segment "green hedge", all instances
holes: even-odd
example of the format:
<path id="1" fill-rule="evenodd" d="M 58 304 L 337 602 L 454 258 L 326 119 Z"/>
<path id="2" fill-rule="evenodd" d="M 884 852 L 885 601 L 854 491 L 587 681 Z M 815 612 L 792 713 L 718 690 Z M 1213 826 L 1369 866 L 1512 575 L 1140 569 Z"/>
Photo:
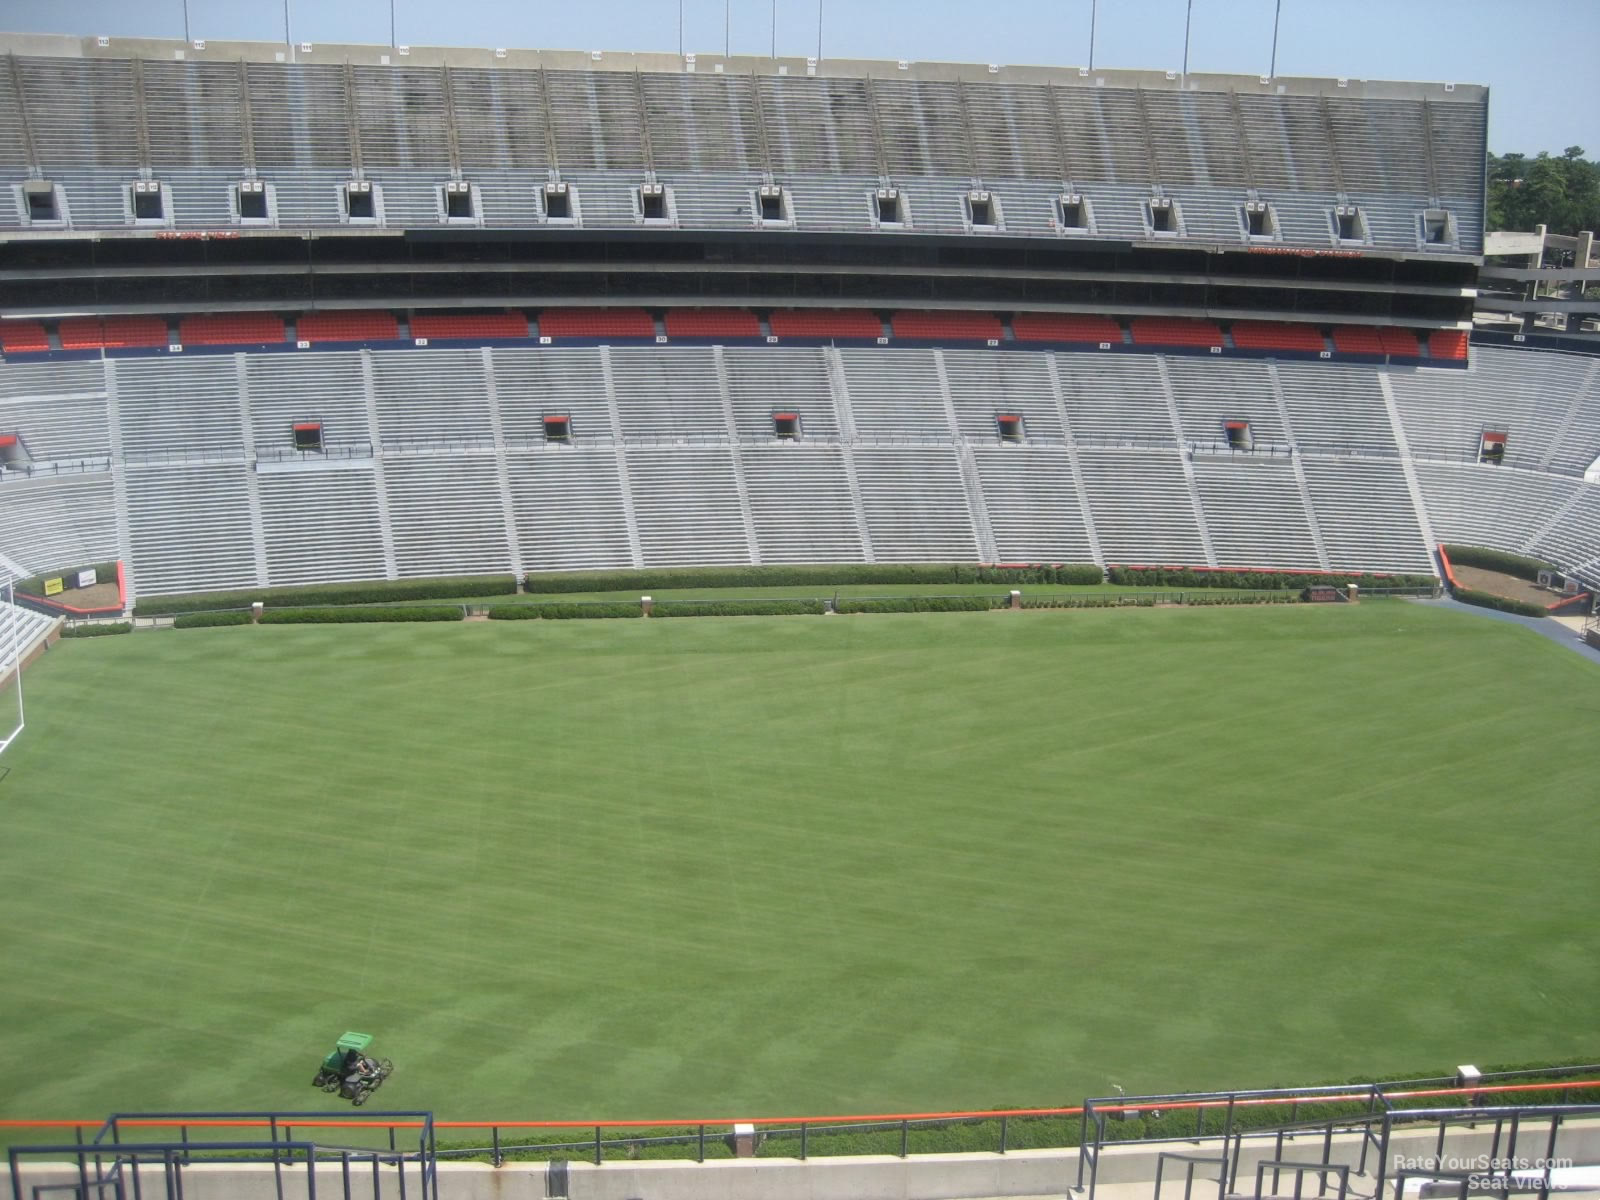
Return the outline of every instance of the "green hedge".
<path id="1" fill-rule="evenodd" d="M 637 602 L 621 603 L 558 603 L 503 605 L 490 608 L 487 614 L 490 620 L 571 619 L 637 618 L 642 616 L 642 609 Z"/>
<path id="2" fill-rule="evenodd" d="M 44 583 L 46 579 L 62 578 L 66 584 L 66 591 L 75 590 L 74 580 L 80 571 L 90 569 L 96 571 L 98 583 L 115 582 L 118 562 L 113 561 L 66 568 L 17 582 L 15 588 L 17 592 L 45 599 Z"/>
<path id="3" fill-rule="evenodd" d="M 999 567 L 970 564 L 840 564 L 826 565 L 715 567 L 528 574 L 524 580 L 525 590 L 533 595 L 635 589 L 644 594 L 658 590 L 700 588 L 839 586 L 855 584 L 948 584 L 991 583 L 1017 585 L 1026 583 L 1101 584 L 1104 571 L 1095 564 L 1035 564 Z"/>
<path id="4" fill-rule="evenodd" d="M 1544 608 L 1534 604 L 1473 589 L 1457 588 L 1453 594 L 1456 599 L 1464 603 L 1529 617 L 1544 617 L 1548 615 Z"/>
<path id="5" fill-rule="evenodd" d="M 511 575 L 368 582 L 287 588 L 263 588 L 225 592 L 152 597 L 139 600 L 134 607 L 135 616 L 170 615 L 186 612 L 241 607 L 259 601 L 269 608 L 292 606 L 334 606 L 390 603 L 403 601 L 509 595 L 516 591 L 516 579 Z"/>
<path id="6" fill-rule="evenodd" d="M 1149 607 L 1161 604 L 1196 606 L 1283 604 L 1299 603 L 1303 595 L 1299 592 L 1285 591 L 1250 594 L 1224 590 L 1209 592 L 1201 590 L 1188 592 L 1133 594 L 1106 596 L 1093 595 L 1022 597 L 1023 609 L 1043 609 Z"/>
<path id="7" fill-rule="evenodd" d="M 261 624 L 350 623 L 456 622 L 464 620 L 464 610 L 459 607 L 417 607 L 356 608 L 300 608 L 266 609 L 259 620 Z"/>
<path id="8" fill-rule="evenodd" d="M 1453 566 L 1469 566 L 1492 570 L 1530 581 L 1536 581 L 1540 570 L 1558 570 L 1554 566 L 1536 559 L 1487 548 L 1445 544 L 1444 549 Z"/>
<path id="9" fill-rule="evenodd" d="M 247 611 L 224 611 L 201 612 L 178 615 L 173 622 L 175 628 L 200 628 L 245 625 L 251 623 L 251 614 Z"/>
<path id="10" fill-rule="evenodd" d="M 755 600 L 748 602 L 723 601 L 687 602 L 656 602 L 652 608 L 652 617 L 754 616 L 758 615 L 769 616 L 822 615 L 827 603 L 822 600 L 798 600 Z"/>
<path id="11" fill-rule="evenodd" d="M 89 638 L 132 633 L 132 624 L 128 622 L 109 622 L 64 626 L 61 631 L 61 636 L 65 638 Z"/>
<path id="12" fill-rule="evenodd" d="M 1380 575 L 1361 572 L 1298 572 L 1207 570 L 1184 568 L 1118 566 L 1109 569 L 1109 580 L 1114 584 L 1161 587 L 1171 589 L 1212 588 L 1223 589 L 1300 589 L 1311 586 L 1342 586 L 1354 582 L 1363 589 L 1388 588 L 1433 588 L 1439 581 L 1431 575 Z"/>
<path id="13" fill-rule="evenodd" d="M 1008 607 L 1009 596 L 928 596 L 924 597 L 898 597 L 842 599 L 836 603 L 836 611 L 842 614 L 923 612 L 983 611 Z"/>

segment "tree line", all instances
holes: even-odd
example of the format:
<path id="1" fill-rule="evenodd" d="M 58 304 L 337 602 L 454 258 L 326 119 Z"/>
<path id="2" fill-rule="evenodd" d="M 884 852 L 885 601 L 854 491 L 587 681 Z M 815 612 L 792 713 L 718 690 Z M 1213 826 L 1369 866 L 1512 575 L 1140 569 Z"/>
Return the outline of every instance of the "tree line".
<path id="1" fill-rule="evenodd" d="M 1531 158 L 1522 154 L 1488 155 L 1488 230 L 1531 231 L 1537 224 L 1545 224 L 1550 232 L 1569 236 L 1583 230 L 1600 231 L 1600 162 L 1585 160 L 1583 147 L 1571 146 L 1555 157 L 1544 151 Z"/>

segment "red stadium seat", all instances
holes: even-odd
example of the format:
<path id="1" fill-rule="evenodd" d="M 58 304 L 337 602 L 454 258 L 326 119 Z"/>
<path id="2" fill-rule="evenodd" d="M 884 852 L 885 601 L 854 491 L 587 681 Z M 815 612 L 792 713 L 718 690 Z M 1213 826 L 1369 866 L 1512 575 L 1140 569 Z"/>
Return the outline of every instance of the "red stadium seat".
<path id="1" fill-rule="evenodd" d="M 1012 325 L 1015 336 L 1019 341 L 1041 341 L 1096 344 L 1104 342 L 1119 344 L 1123 343 L 1123 330 L 1113 319 L 1101 316 L 1073 314 L 1018 313 L 1013 318 Z"/>
<path id="2" fill-rule="evenodd" d="M 1379 330 L 1370 327 L 1358 326 L 1335 326 L 1331 332 L 1336 351 L 1343 353 L 1371 355 L 1384 355 L 1385 349 Z"/>
<path id="3" fill-rule="evenodd" d="M 119 316 L 103 318 L 69 318 L 62 321 L 57 329 L 64 349 L 88 349 L 165 346 L 170 344 L 166 318 L 147 316 Z"/>
<path id="4" fill-rule="evenodd" d="M 874 339 L 883 335 L 882 323 L 875 313 L 865 309 L 852 310 L 802 309 L 804 310 L 774 310 L 769 319 L 770 330 L 777 337 L 817 338 Z"/>
<path id="5" fill-rule="evenodd" d="M 990 313 L 955 311 L 933 311 L 927 312 L 907 311 L 894 313 L 891 323 L 894 337 L 914 339 L 950 339 L 979 340 L 998 339 L 1003 336 L 1003 328 L 999 319 Z"/>
<path id="6" fill-rule="evenodd" d="M 1239 321 L 1232 324 L 1231 333 L 1236 347 L 1251 349 L 1272 349 L 1317 352 L 1326 349 L 1322 335 L 1316 328 L 1306 324 L 1271 322 Z"/>
<path id="7" fill-rule="evenodd" d="M 0 321 L 0 350 L 8 353 L 48 351 L 50 348 L 48 336 L 43 325 L 37 322 L 27 321 Z"/>
<path id="8" fill-rule="evenodd" d="M 666 311 L 665 320 L 666 331 L 669 337 L 716 337 L 749 338 L 762 336 L 760 322 L 754 313 L 741 309 L 674 309 Z"/>
<path id="9" fill-rule="evenodd" d="M 529 322 L 521 311 L 489 314 L 414 315 L 410 321 L 410 333 L 415 338 L 426 338 L 430 340 L 527 338 L 529 334 Z"/>
<path id="10" fill-rule="evenodd" d="M 1435 330 L 1428 336 L 1428 345 L 1430 356 L 1437 359 L 1456 360 L 1466 360 L 1468 356 L 1468 335 L 1466 331 L 1458 330 Z"/>
<path id="11" fill-rule="evenodd" d="M 1378 331 L 1386 353 L 1392 356 L 1407 357 L 1417 357 L 1421 354 L 1417 335 L 1414 330 L 1384 327 Z"/>
<path id="12" fill-rule="evenodd" d="M 1211 321 L 1186 318 L 1136 318 L 1130 323 L 1133 340 L 1136 344 L 1207 347 L 1224 345 L 1220 327 Z"/>
<path id="13" fill-rule="evenodd" d="M 546 309 L 539 316 L 539 333 L 544 336 L 557 337 L 605 337 L 654 338 L 656 334 L 655 322 L 644 309 L 626 309 L 584 308 L 580 309 Z"/>
<path id="14" fill-rule="evenodd" d="M 298 339 L 310 342 L 345 342 L 394 340 L 399 337 L 398 322 L 392 313 L 373 311 L 326 311 L 305 314 L 298 319 L 296 327 Z"/>
<path id="15" fill-rule="evenodd" d="M 190 316 L 180 319 L 179 332 L 180 341 L 186 345 L 237 345 L 282 343 L 285 339 L 285 326 L 282 319 L 271 313 L 234 313 L 203 316 Z"/>

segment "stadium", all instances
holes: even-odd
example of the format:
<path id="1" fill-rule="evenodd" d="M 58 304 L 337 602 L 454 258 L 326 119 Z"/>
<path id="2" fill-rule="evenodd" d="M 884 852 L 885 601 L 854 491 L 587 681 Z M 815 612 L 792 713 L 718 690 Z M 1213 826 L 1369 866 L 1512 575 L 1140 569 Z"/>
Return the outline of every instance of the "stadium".
<path id="1" fill-rule="evenodd" d="M 1480 85 L 898 61 L 12 35 L 0 71 L 0 856 L 10 916 L 0 937 L 0 1125 L 13 1197 L 234 1196 L 906 1197 L 1248 1195 L 1431 1196 L 1600 1191 L 1592 817 L 1600 572 L 1600 361 L 1582 300 L 1558 329 L 1534 302 L 1491 297 L 1540 271 L 1495 263 L 1528 243 L 1485 233 L 1488 90 Z"/>

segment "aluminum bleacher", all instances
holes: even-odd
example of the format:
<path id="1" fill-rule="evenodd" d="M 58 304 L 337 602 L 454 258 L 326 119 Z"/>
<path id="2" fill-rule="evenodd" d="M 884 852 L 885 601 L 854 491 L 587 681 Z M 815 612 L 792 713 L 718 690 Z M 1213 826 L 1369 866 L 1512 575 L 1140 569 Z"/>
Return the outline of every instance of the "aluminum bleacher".
<path id="1" fill-rule="evenodd" d="M 1600 506 L 1580 478 L 1600 430 L 1593 363 L 1578 356 L 1483 347 L 1467 371 L 1085 351 L 655 345 L 624 347 L 489 346 L 143 357 L 0 364 L 0 429 L 27 446 L 32 462 L 0 469 L 0 520 L 20 560 L 43 569 L 116 557 L 127 562 L 135 595 L 362 578 L 719 562 L 1029 560 L 1429 571 L 1424 532 L 1552 557 L 1566 567 L 1600 558 Z M 1504 466 L 1477 465 L 1473 447 L 1486 422 L 1510 431 Z M 1229 447 L 1225 425 L 1248 421 L 1253 448 Z M 294 427 L 316 425 L 320 448 L 297 447 Z M 558 413 L 568 436 L 551 442 L 544 420 Z M 1402 444 L 1424 508 L 1418 513 Z"/>

